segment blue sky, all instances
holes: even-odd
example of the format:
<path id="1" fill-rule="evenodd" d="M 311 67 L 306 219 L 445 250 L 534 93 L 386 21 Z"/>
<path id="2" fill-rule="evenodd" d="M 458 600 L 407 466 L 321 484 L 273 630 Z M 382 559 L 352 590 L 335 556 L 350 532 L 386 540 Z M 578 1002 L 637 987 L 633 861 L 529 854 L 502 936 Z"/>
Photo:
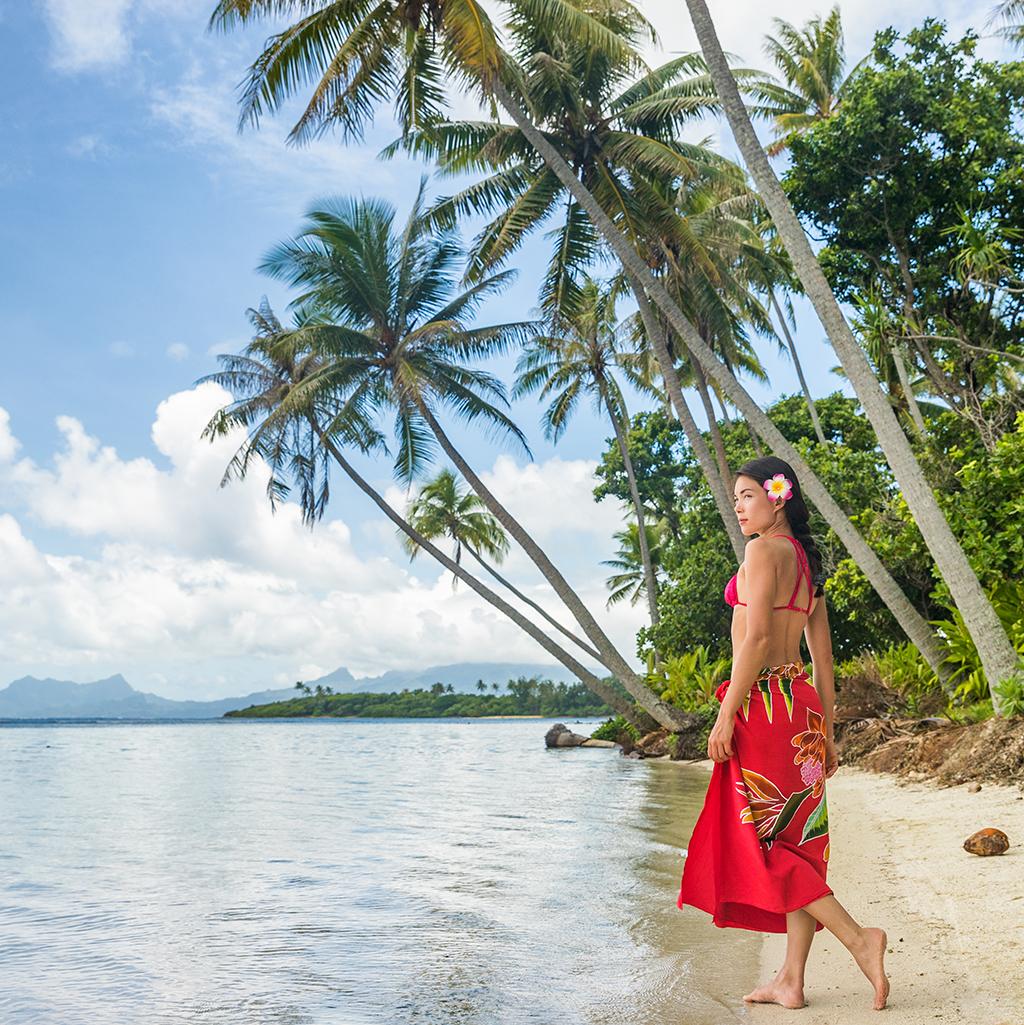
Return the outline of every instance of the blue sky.
<path id="1" fill-rule="evenodd" d="M 425 560 L 408 567 L 387 524 L 340 482 L 327 523 L 311 538 L 284 515 L 270 520 L 256 484 L 217 489 L 217 453 L 195 439 L 218 396 L 193 384 L 217 366 L 212 353 L 239 349 L 248 338 L 244 309 L 265 294 L 283 311 L 288 293 L 254 270 L 266 249 L 295 230 L 310 202 L 326 194 L 360 193 L 385 197 L 404 213 L 424 167 L 403 159 L 381 164 L 374 156 L 396 134 L 385 111 L 360 147 L 327 139 L 303 150 L 284 146 L 287 118 L 266 120 L 261 130 L 237 134 L 233 90 L 268 29 L 223 36 L 205 33 L 210 0 L 0 0 L 5 59 L 0 68 L 0 238 L 5 255 L 0 285 L 4 313 L 0 451 L 6 466 L 0 498 L 0 544 L 6 592 L 0 603 L 0 684 L 24 673 L 85 680 L 120 670 L 137 686 L 173 696 L 214 696 L 315 675 L 343 664 L 368 675 L 401 666 L 482 658 L 548 658 L 443 578 Z M 467 452 L 535 526 L 596 609 L 603 607 L 603 566 L 621 511 L 590 502 L 590 467 L 609 431 L 586 409 L 555 450 L 538 434 L 536 405 L 524 403 L 515 412 L 531 441 L 535 463 L 459 432 Z M 755 65 L 771 13 L 799 21 L 820 9 L 817 4 L 712 4 L 726 47 Z M 540 239 L 523 250 L 517 284 L 486 309 L 493 320 L 521 317 L 532 305 L 546 253 Z M 839 387 L 818 324 L 802 309 L 798 337 L 814 392 Z M 891 7 L 862 1 L 843 6 L 851 58 L 861 55 L 875 29 L 892 22 Z M 677 3 L 642 4 L 663 35 L 663 52 L 694 48 Z M 902 28 L 936 12 L 961 28 L 970 22 L 971 4 L 909 2 L 898 11 Z M 789 362 L 769 356 L 772 385 L 751 388 L 760 399 L 796 388 Z M 628 652 L 640 613 L 622 608 L 607 618 L 609 628 Z M 512 558 L 508 570 L 542 599 L 546 593 L 521 559 Z M 381 609 L 403 610 L 403 629 L 380 629 Z M 387 466 L 368 467 L 380 487 L 390 487 Z"/>

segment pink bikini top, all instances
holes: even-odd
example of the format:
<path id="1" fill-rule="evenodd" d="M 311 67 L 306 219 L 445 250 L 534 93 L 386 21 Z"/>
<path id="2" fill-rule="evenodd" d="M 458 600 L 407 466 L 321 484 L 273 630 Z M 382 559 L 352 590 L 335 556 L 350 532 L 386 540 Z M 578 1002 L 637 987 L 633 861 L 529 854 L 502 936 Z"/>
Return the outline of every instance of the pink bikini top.
<path id="1" fill-rule="evenodd" d="M 813 591 L 813 585 L 810 567 L 802 544 L 796 538 L 786 535 L 777 535 L 786 537 L 792 542 L 798 561 L 798 572 L 796 584 L 789 601 L 786 605 L 772 607 L 777 610 L 786 609 L 807 614 L 810 610 L 810 603 L 807 608 L 802 608 L 794 604 L 800 589 L 801 583 L 806 579 L 809 595 L 808 602 Z M 724 598 L 727 604 L 732 607 L 739 605 L 747 606 L 746 603 L 739 600 L 737 590 L 737 575 L 733 574 L 726 586 L 724 592 Z"/>

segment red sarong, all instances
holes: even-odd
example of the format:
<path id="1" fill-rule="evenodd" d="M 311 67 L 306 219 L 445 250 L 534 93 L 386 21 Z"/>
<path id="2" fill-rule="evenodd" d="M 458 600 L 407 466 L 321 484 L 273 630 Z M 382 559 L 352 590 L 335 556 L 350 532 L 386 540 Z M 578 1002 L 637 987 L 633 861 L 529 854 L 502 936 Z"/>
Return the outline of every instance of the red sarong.
<path id="1" fill-rule="evenodd" d="M 689 842 L 677 904 L 681 908 L 687 904 L 710 913 L 716 926 L 786 933 L 785 914 L 833 892 L 825 881 L 829 854 L 828 819 L 825 786 L 825 739 L 822 706 L 801 662 L 764 670 L 735 717 L 733 756 L 726 762 L 715 762 L 704 804 Z M 729 680 L 719 686 L 715 696 L 722 702 Z"/>

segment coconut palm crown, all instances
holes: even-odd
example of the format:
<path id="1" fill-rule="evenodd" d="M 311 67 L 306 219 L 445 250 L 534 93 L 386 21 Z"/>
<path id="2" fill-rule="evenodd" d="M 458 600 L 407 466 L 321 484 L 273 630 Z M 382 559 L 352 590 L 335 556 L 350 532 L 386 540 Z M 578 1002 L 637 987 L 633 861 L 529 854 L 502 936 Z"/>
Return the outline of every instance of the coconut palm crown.
<path id="1" fill-rule="evenodd" d="M 504 386 L 492 373 L 469 364 L 527 340 L 536 328 L 529 320 L 479 326 L 471 323 L 482 302 L 512 281 L 511 271 L 490 275 L 468 288 L 457 287 L 463 254 L 455 232 L 427 224 L 423 216 L 424 180 L 404 226 L 396 225 L 394 208 L 381 200 L 340 198 L 323 201 L 308 212 L 302 232 L 273 248 L 261 265 L 261 270 L 301 290 L 293 305 L 307 313 L 301 331 L 303 343 L 320 356 L 323 363 L 305 386 L 339 410 L 334 422 L 352 418 L 368 423 L 383 437 L 379 424 L 382 416 L 393 415 L 394 475 L 406 484 L 420 475 L 433 461 L 437 445 L 423 414 L 447 409 L 466 422 L 477 422 L 528 451 L 523 434 L 509 417 Z"/>
<path id="2" fill-rule="evenodd" d="M 776 35 L 766 37 L 764 49 L 782 73 L 785 84 L 773 83 L 761 87 L 757 92 L 765 105 L 761 110 L 773 116 L 777 137 L 768 148 L 768 154 L 776 155 L 787 148 L 795 137 L 801 134 L 815 123 L 831 116 L 839 105 L 853 73 L 844 76 L 845 59 L 843 30 L 839 7 L 835 5 L 825 18 L 817 17 L 810 19 L 802 29 L 782 19 L 772 18 Z"/>

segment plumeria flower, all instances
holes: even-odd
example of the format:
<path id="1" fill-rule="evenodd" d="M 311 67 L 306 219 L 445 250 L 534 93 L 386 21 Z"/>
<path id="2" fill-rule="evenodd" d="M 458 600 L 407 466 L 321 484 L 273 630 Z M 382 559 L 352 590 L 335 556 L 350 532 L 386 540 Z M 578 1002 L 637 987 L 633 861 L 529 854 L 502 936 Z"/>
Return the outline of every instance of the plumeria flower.
<path id="1" fill-rule="evenodd" d="M 781 473 L 779 473 L 768 479 L 763 482 L 763 486 L 772 502 L 788 500 L 792 494 L 792 482 Z"/>

